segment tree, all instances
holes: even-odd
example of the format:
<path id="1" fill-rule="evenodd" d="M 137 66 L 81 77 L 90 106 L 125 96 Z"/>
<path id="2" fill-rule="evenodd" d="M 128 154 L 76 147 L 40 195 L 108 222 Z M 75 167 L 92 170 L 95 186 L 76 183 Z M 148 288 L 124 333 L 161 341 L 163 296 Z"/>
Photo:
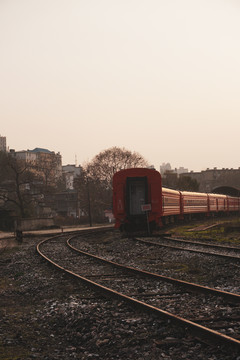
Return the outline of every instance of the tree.
<path id="1" fill-rule="evenodd" d="M 137 152 L 132 152 L 123 148 L 116 147 L 112 147 L 101 152 L 93 158 L 91 162 L 87 164 L 85 168 L 87 172 L 89 177 L 96 179 L 105 183 L 107 187 L 112 188 L 112 178 L 114 173 L 122 169 L 140 167 L 147 167 L 148 165 L 147 161 Z"/>
<path id="2" fill-rule="evenodd" d="M 80 174 L 75 180 L 74 185 L 78 192 L 78 198 L 80 205 L 81 210 L 89 219 L 89 223 L 91 227 L 92 223 L 93 218 L 95 222 L 103 222 L 103 211 L 111 205 L 111 191 L 104 186 L 104 183 L 100 181 L 89 176 L 85 169 L 83 169 Z"/>
<path id="3" fill-rule="evenodd" d="M 53 188 L 55 188 L 59 182 L 60 184 L 61 182 L 61 171 L 59 171 L 59 167 L 61 170 L 61 159 L 60 155 L 53 153 L 46 153 L 40 152 L 38 155 L 37 159 L 36 164 L 31 167 L 37 172 L 40 177 L 41 175 L 43 186 L 43 191 L 46 192 L 51 192 Z"/>
<path id="4" fill-rule="evenodd" d="M 199 191 L 199 184 L 196 179 L 193 179 L 189 176 L 182 176 L 178 179 L 178 183 L 177 186 L 178 190 L 185 191 Z"/>
<path id="5" fill-rule="evenodd" d="M 193 179 L 189 176 L 184 175 L 179 177 L 177 173 L 172 171 L 166 171 L 162 178 L 162 186 L 165 187 L 177 190 L 186 191 L 199 191 L 199 184 L 197 180 Z"/>
<path id="6" fill-rule="evenodd" d="M 176 173 L 172 171 L 166 171 L 162 177 L 162 186 L 165 187 L 173 189 L 178 189 L 178 177 L 177 173 Z"/>
<path id="7" fill-rule="evenodd" d="M 9 210 L 13 211 L 16 216 L 26 217 L 30 214 L 32 210 L 32 206 L 35 200 L 30 190 L 31 186 L 30 184 L 36 183 L 36 176 L 30 169 L 29 165 L 25 161 L 19 160 L 12 156 L 12 155 L 0 152 L 0 192 L 1 210 Z"/>
<path id="8" fill-rule="evenodd" d="M 96 221 L 101 221 L 103 218 L 104 210 L 112 207 L 112 178 L 114 173 L 122 169 L 138 167 L 147 167 L 148 163 L 141 155 L 136 152 L 132 152 L 123 148 L 113 147 L 101 152 L 97 155 L 88 163 L 84 165 L 80 176 L 77 177 L 75 183 L 75 188 L 78 190 L 81 209 L 87 214 L 91 211 L 92 218 Z"/>

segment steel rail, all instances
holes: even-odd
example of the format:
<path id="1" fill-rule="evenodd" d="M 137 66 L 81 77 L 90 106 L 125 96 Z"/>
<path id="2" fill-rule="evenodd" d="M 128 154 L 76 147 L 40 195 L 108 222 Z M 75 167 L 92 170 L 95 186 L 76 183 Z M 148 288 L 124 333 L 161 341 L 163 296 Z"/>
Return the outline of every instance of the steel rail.
<path id="1" fill-rule="evenodd" d="M 90 253 L 81 250 L 77 248 L 70 244 L 70 241 L 75 238 L 75 236 L 67 240 L 68 246 L 73 250 L 89 257 L 91 257 L 119 268 L 132 272 L 142 275 L 150 277 L 170 283 L 184 287 L 196 292 L 204 293 L 208 293 L 216 296 L 220 296 L 235 302 L 240 303 L 240 295 L 233 293 L 212 288 L 206 286 L 200 285 L 169 277 L 147 271 L 141 270 L 136 268 L 111 261 Z"/>
<path id="2" fill-rule="evenodd" d="M 209 252 L 202 250 L 185 248 L 177 246 L 168 245 L 166 244 L 162 244 L 157 242 L 144 240 L 139 238 L 134 237 L 134 238 L 131 239 L 150 245 L 154 245 L 162 247 L 169 248 L 176 250 L 186 251 L 191 252 L 208 255 L 212 256 L 216 256 L 234 260 L 240 260 L 240 256 L 236 256 L 224 254 Z"/>
<path id="3" fill-rule="evenodd" d="M 93 281 L 71 271 L 61 266 L 53 261 L 41 252 L 40 247 L 45 242 L 52 240 L 51 238 L 41 241 L 37 246 L 37 252 L 47 261 L 56 267 L 60 270 L 74 277 L 79 279 L 85 283 L 109 296 L 116 298 L 121 301 L 125 301 L 135 308 L 137 307 L 141 310 L 146 311 L 166 319 L 170 320 L 178 325 L 185 326 L 190 329 L 196 334 L 208 339 L 212 339 L 212 341 L 219 343 L 220 340 L 224 344 L 235 348 L 240 350 L 240 341 L 198 324 L 158 308 L 154 306 L 150 305 L 119 292 L 99 284 Z"/>
<path id="4" fill-rule="evenodd" d="M 227 250 L 240 251 L 240 247 L 228 246 L 224 245 L 216 244 L 205 243 L 197 241 L 191 241 L 189 240 L 176 238 L 172 237 L 164 236 L 163 238 L 171 241 L 171 240 L 175 242 L 180 242 L 189 244 L 205 246 L 206 247 L 210 247 L 218 249 L 218 248 L 221 249 Z"/>

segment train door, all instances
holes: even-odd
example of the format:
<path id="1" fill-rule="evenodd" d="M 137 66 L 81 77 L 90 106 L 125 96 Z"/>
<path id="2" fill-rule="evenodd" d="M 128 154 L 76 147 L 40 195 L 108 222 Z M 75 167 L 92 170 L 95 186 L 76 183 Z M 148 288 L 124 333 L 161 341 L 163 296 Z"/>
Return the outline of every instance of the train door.
<path id="1" fill-rule="evenodd" d="M 133 216 L 140 215 L 144 214 L 142 210 L 141 206 L 147 203 L 147 177 L 133 178 L 128 177 L 130 178 L 127 178 L 127 205 L 128 215 Z"/>

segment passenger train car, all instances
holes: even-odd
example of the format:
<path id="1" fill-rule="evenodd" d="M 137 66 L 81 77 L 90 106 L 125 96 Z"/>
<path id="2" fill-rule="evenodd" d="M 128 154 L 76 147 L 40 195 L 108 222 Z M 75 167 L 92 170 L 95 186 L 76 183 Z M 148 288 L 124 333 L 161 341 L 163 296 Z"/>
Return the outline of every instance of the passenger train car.
<path id="1" fill-rule="evenodd" d="M 165 223 L 171 222 L 177 219 L 184 219 L 196 214 L 200 214 L 208 216 L 214 214 L 236 212 L 240 210 L 240 198 L 224 195 L 172 190 L 162 187 L 161 176 L 159 172 L 153 169 L 141 168 L 133 168 L 119 171 L 113 175 L 113 211 L 115 219 L 115 227 L 123 231 L 133 231 L 147 228 L 151 230 L 161 227 Z"/>

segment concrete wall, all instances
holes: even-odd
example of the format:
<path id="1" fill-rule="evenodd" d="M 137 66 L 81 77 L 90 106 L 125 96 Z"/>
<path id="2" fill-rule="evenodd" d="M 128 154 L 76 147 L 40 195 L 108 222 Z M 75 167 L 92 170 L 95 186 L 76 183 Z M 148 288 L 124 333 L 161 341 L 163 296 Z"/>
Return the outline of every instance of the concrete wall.
<path id="1" fill-rule="evenodd" d="M 16 229 L 24 231 L 35 230 L 50 228 L 50 227 L 54 226 L 54 222 L 52 218 L 40 218 L 35 219 L 22 219 L 18 221 L 17 220 L 16 226 L 15 224 Z"/>
<path id="2" fill-rule="evenodd" d="M 207 169 L 206 171 L 196 172 L 192 172 L 184 174 L 179 175 L 182 176 L 189 176 L 193 179 L 198 180 L 196 181 L 200 184 L 199 191 L 202 192 L 211 192 L 213 189 L 224 186 L 232 187 L 238 189 L 240 189 L 240 169 L 219 169 L 213 168 L 215 169 Z"/>

